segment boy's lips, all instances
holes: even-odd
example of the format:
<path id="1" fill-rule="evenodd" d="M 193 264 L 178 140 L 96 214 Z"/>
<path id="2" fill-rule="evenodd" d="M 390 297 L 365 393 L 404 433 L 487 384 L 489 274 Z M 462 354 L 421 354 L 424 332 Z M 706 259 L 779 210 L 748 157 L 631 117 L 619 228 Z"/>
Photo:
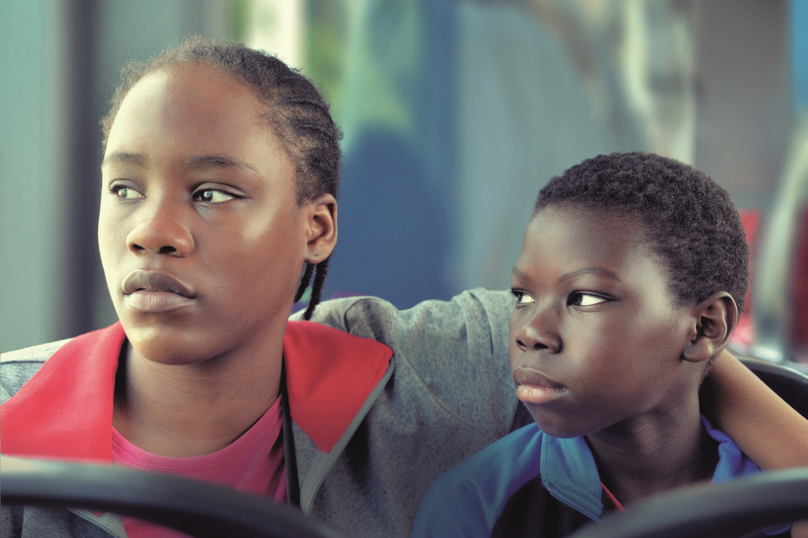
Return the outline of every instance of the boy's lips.
<path id="1" fill-rule="evenodd" d="M 554 381 L 533 369 L 523 367 L 519 367 L 513 370 L 513 378 L 517 386 L 517 396 L 520 401 L 527 404 L 544 404 L 553 401 L 567 393 L 568 389 L 563 385 Z"/>

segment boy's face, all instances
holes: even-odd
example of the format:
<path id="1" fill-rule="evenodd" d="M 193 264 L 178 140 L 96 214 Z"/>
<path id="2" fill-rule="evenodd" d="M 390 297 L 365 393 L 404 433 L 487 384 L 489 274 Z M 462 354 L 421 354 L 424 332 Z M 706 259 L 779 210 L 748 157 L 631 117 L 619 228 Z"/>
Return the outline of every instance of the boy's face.
<path id="1" fill-rule="evenodd" d="M 512 289 L 518 299 L 510 323 L 510 363 L 518 395 L 542 430 L 556 437 L 572 437 L 619 425 L 642 427 L 642 418 L 652 418 L 681 403 L 689 391 L 695 391 L 703 367 L 679 359 L 689 339 L 687 309 L 677 306 L 668 286 L 664 267 L 643 243 L 643 229 L 639 221 L 616 212 L 595 211 L 573 206 L 544 208 L 530 221 L 512 277 Z"/>
<path id="2" fill-rule="evenodd" d="M 304 259 L 306 240 L 305 222 L 295 198 L 295 169 L 276 137 L 262 120 L 263 107 L 250 90 L 230 76 L 205 66 L 191 65 L 152 72 L 135 84 L 124 100 L 112 125 L 102 167 L 102 195 L 98 234 L 103 267 L 116 311 L 135 350 L 156 362 L 182 364 L 198 362 L 236 348 L 260 348 L 261 342 L 272 336 L 269 327 L 285 324 Z"/>

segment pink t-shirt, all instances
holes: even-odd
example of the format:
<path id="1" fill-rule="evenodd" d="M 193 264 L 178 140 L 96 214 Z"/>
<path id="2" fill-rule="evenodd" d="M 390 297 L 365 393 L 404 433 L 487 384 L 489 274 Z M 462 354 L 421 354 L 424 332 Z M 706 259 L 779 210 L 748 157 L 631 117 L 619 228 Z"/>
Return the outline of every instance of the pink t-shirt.
<path id="1" fill-rule="evenodd" d="M 207 455 L 183 458 L 164 457 L 147 452 L 130 443 L 113 427 L 112 435 L 113 463 L 146 470 L 205 480 L 225 485 L 238 490 L 270 497 L 277 502 L 286 503 L 287 490 L 282 433 L 283 410 L 280 396 L 257 422 L 231 444 L 216 452 Z M 123 522 L 129 538 L 179 538 L 187 535 L 169 529 L 149 524 L 138 519 L 124 517 Z"/>

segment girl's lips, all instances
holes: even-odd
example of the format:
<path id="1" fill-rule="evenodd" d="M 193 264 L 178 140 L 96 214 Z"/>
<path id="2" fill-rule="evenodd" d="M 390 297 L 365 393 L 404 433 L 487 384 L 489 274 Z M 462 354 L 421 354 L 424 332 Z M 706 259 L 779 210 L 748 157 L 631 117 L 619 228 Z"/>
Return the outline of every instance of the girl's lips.
<path id="1" fill-rule="evenodd" d="M 124 296 L 126 300 L 132 308 L 144 312 L 155 313 L 172 311 L 186 306 L 194 302 L 193 298 L 186 297 L 173 292 L 165 291 L 139 290 Z"/>
<path id="2" fill-rule="evenodd" d="M 192 289 L 173 276 L 164 272 L 153 270 L 139 269 L 131 272 L 126 278 L 123 283 L 122 290 L 125 295 L 133 294 L 139 291 L 162 292 L 170 292 L 188 298 L 194 298 L 195 294 Z"/>

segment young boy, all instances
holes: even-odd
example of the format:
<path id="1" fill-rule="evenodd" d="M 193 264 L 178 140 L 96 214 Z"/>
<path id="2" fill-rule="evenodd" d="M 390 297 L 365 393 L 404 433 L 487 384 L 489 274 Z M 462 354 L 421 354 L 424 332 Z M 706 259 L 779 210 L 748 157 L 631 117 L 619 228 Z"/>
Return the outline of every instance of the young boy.
<path id="1" fill-rule="evenodd" d="M 716 356 L 725 348 L 743 308 L 747 284 L 748 249 L 740 219 L 727 192 L 699 171 L 673 160 L 647 153 L 601 155 L 571 168 L 541 191 L 512 275 L 512 291 L 517 301 L 510 322 L 510 364 L 518 396 L 536 422 L 509 435 L 446 473 L 431 487 L 417 514 L 413 536 L 564 536 L 591 521 L 662 491 L 701 481 L 721 482 L 759 470 L 724 433 L 713 428 L 700 414 L 697 390 Z"/>

